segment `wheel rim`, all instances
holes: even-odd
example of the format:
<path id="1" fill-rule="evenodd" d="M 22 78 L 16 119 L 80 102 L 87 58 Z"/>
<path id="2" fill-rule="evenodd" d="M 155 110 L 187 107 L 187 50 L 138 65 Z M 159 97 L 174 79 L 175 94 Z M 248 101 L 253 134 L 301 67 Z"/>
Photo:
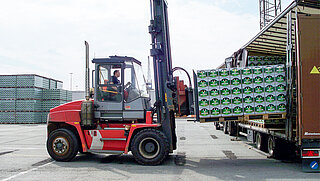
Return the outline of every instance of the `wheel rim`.
<path id="1" fill-rule="evenodd" d="M 256 144 L 258 149 L 261 149 L 261 137 L 259 133 L 256 138 Z"/>
<path id="2" fill-rule="evenodd" d="M 58 137 L 54 139 L 52 143 L 53 150 L 55 154 L 62 156 L 66 154 L 69 150 L 70 146 L 69 148 L 69 143 L 67 139 L 63 137 Z"/>
<path id="3" fill-rule="evenodd" d="M 274 139 L 270 138 L 268 140 L 268 151 L 270 155 L 273 155 L 274 151 L 273 144 L 274 146 L 273 140 Z"/>
<path id="4" fill-rule="evenodd" d="M 148 159 L 150 159 L 154 158 L 159 154 L 160 150 L 160 146 L 157 140 L 153 138 L 144 138 L 139 144 L 139 151 L 142 156 Z"/>

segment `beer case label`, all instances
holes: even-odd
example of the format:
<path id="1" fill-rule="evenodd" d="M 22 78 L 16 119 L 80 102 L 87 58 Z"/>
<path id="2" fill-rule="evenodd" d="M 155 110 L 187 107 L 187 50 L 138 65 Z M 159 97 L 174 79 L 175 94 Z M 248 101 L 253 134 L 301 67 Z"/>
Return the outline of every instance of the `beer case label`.
<path id="1" fill-rule="evenodd" d="M 271 103 L 275 101 L 275 99 L 274 95 L 268 95 L 266 98 L 266 102 L 270 102 Z"/>
<path id="2" fill-rule="evenodd" d="M 260 95 L 259 95 L 255 97 L 255 101 L 256 103 L 260 103 L 264 102 L 264 97 Z"/>
<path id="3" fill-rule="evenodd" d="M 259 94 L 264 92 L 264 89 L 260 86 L 258 86 L 254 88 L 254 93 L 255 93 Z"/>
<path id="4" fill-rule="evenodd" d="M 286 110 L 286 105 L 284 104 L 279 104 L 277 107 L 277 111 L 285 112 Z"/>
<path id="5" fill-rule="evenodd" d="M 273 83 L 274 81 L 274 77 L 270 76 L 266 76 L 268 77 L 265 77 L 265 83 Z"/>
<path id="6" fill-rule="evenodd" d="M 212 89 L 210 92 L 210 96 L 211 96 L 215 97 L 219 95 L 219 90 L 215 89 Z"/>
<path id="7" fill-rule="evenodd" d="M 226 96 L 230 95 L 230 90 L 226 88 L 223 88 L 221 91 L 221 95 Z"/>
<path id="8" fill-rule="evenodd" d="M 254 78 L 254 82 L 255 84 L 259 84 L 263 83 L 263 78 L 262 78 L 259 76 Z"/>
<path id="9" fill-rule="evenodd" d="M 215 106 L 221 105 L 220 104 L 220 100 L 216 98 L 210 100 L 210 105 Z"/>
<path id="10" fill-rule="evenodd" d="M 248 75 L 252 74 L 252 69 L 247 68 L 243 68 L 241 71 L 241 74 L 244 75 Z"/>
<path id="11" fill-rule="evenodd" d="M 262 68 L 258 67 L 257 67 L 253 69 L 253 73 L 257 75 L 263 74 L 262 73 Z"/>
<path id="12" fill-rule="evenodd" d="M 228 76 L 229 74 L 229 70 L 225 69 L 221 69 L 219 72 L 219 76 L 224 77 Z"/>
<path id="13" fill-rule="evenodd" d="M 249 77 L 244 77 L 246 78 L 242 79 L 242 83 L 247 85 L 252 83 L 252 79 Z"/>
<path id="14" fill-rule="evenodd" d="M 271 104 L 270 104 L 266 106 L 266 111 L 271 112 L 275 112 L 276 110 L 276 109 L 275 105 Z"/>
<path id="15" fill-rule="evenodd" d="M 277 97 L 277 101 L 281 102 L 286 101 L 286 98 L 284 94 L 279 94 Z"/>
<path id="16" fill-rule="evenodd" d="M 229 86 L 230 85 L 230 81 L 227 79 L 223 79 L 220 81 L 220 85 L 223 86 Z"/>
<path id="17" fill-rule="evenodd" d="M 243 113 L 243 108 L 238 106 L 237 106 L 233 108 L 233 113 L 237 115 L 239 115 Z"/>
<path id="18" fill-rule="evenodd" d="M 270 66 L 264 68 L 264 73 L 267 74 L 272 74 L 274 72 L 274 68 Z"/>
<path id="19" fill-rule="evenodd" d="M 285 92 L 286 91 L 286 87 L 283 85 L 281 84 L 276 87 L 277 92 Z"/>
<path id="20" fill-rule="evenodd" d="M 275 90 L 275 88 L 271 85 L 269 85 L 265 87 L 265 92 L 269 93 L 273 93 Z"/>
<path id="21" fill-rule="evenodd" d="M 241 89 L 237 87 L 236 87 L 232 89 L 232 94 L 234 95 L 238 95 L 242 93 Z"/>
<path id="22" fill-rule="evenodd" d="M 200 110 L 200 115 L 203 116 L 208 116 L 209 114 L 209 110 L 205 108 L 204 108 Z"/>
<path id="23" fill-rule="evenodd" d="M 261 105 L 259 105 L 255 107 L 255 112 L 259 113 L 263 113 L 265 111 L 265 107 Z"/>
<path id="24" fill-rule="evenodd" d="M 232 99 L 232 104 L 234 104 L 238 105 L 242 103 L 242 98 L 238 97 L 236 97 Z"/>
<path id="25" fill-rule="evenodd" d="M 233 76 L 239 76 L 240 74 L 240 70 L 236 68 L 232 68 L 234 69 L 231 69 L 230 74 Z"/>
<path id="26" fill-rule="evenodd" d="M 253 98 L 250 96 L 246 96 L 243 101 L 245 102 L 243 103 L 249 104 L 253 102 Z"/>
<path id="27" fill-rule="evenodd" d="M 199 105 L 203 107 L 208 106 L 209 105 L 209 101 L 205 99 L 203 99 L 199 101 Z"/>
<path id="28" fill-rule="evenodd" d="M 201 97 L 205 97 L 208 96 L 208 91 L 206 90 L 200 90 L 199 93 L 200 98 Z"/>
<path id="29" fill-rule="evenodd" d="M 276 78 L 276 82 L 282 83 L 285 82 L 285 77 L 282 75 L 278 75 Z"/>
<path id="30" fill-rule="evenodd" d="M 285 67 L 283 66 L 277 66 L 275 70 L 276 73 L 281 73 L 285 72 Z"/>
<path id="31" fill-rule="evenodd" d="M 231 109 L 232 108 L 226 107 L 222 109 L 222 114 L 226 115 L 230 115 L 232 111 Z"/>
<path id="32" fill-rule="evenodd" d="M 251 87 L 245 87 L 243 90 L 244 95 L 245 94 L 249 94 L 253 93 L 253 91 Z"/>
<path id="33" fill-rule="evenodd" d="M 219 86 L 219 81 L 214 79 L 213 79 L 209 81 L 209 86 L 211 87 L 215 87 Z"/>
<path id="34" fill-rule="evenodd" d="M 207 77 L 207 73 L 204 71 L 200 71 L 197 73 L 199 79 L 200 78 L 206 78 Z"/>
<path id="35" fill-rule="evenodd" d="M 220 109 L 216 108 L 213 108 L 211 111 L 211 115 L 215 115 L 216 116 L 220 114 Z"/>
<path id="36" fill-rule="evenodd" d="M 221 100 L 221 104 L 226 105 L 230 105 L 231 103 L 231 102 L 230 98 L 224 98 Z"/>
<path id="37" fill-rule="evenodd" d="M 210 77 L 214 78 L 218 76 L 218 71 L 214 70 L 211 70 L 209 73 L 209 77 Z"/>
<path id="38" fill-rule="evenodd" d="M 231 84 L 235 86 L 241 85 L 239 84 L 241 83 L 239 78 L 235 78 L 231 80 Z"/>
<path id="39" fill-rule="evenodd" d="M 244 108 L 244 112 L 249 114 L 254 112 L 254 108 L 251 106 L 247 106 Z"/>
<path id="40" fill-rule="evenodd" d="M 198 86 L 201 88 L 207 87 L 208 85 L 208 83 L 204 80 L 202 80 L 198 82 Z"/>

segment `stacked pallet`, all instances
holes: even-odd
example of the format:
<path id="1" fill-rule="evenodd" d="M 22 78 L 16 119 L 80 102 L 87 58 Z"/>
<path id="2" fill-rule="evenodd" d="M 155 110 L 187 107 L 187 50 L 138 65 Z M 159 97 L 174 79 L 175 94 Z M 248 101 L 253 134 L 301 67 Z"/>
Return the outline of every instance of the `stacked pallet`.
<path id="1" fill-rule="evenodd" d="M 285 64 L 286 58 L 285 56 L 248 56 L 248 66 L 257 66 L 272 65 Z"/>
<path id="2" fill-rule="evenodd" d="M 267 114 L 282 113 L 286 113 L 286 92 L 285 71 L 285 67 L 282 63 L 278 65 L 255 66 L 240 68 L 205 70 L 201 70 L 197 71 L 199 110 L 200 118 L 210 118 L 232 116 L 259 115 Z"/>
<path id="3" fill-rule="evenodd" d="M 46 122 L 48 112 L 52 108 L 70 101 L 72 101 L 71 92 L 62 89 L 62 83 L 63 82 L 36 75 L 0 75 L 0 123 L 41 123 Z"/>

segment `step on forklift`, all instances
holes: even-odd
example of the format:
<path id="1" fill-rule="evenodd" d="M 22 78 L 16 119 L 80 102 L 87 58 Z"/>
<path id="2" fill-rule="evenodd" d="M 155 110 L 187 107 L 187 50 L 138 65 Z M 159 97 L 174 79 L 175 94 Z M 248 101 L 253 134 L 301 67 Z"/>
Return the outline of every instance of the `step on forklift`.
<path id="1" fill-rule="evenodd" d="M 93 96 L 90 96 L 89 76 L 90 72 L 89 67 L 89 45 L 85 41 L 86 49 L 86 93 L 85 100 L 73 101 L 51 109 L 48 116 L 47 127 L 47 150 L 49 154 L 54 160 L 61 161 L 70 161 L 76 156 L 78 152 L 85 153 L 128 154 L 130 150 L 138 164 L 149 165 L 157 165 L 162 163 L 168 155 L 175 150 L 177 141 L 175 129 L 175 108 L 173 100 L 175 95 L 176 87 L 173 77 L 170 42 L 167 9 L 167 4 L 165 0 L 150 0 L 151 18 L 149 29 L 149 33 L 151 34 L 152 46 L 150 53 L 153 58 L 156 102 L 153 108 L 150 104 L 150 99 L 146 87 L 146 83 L 142 73 L 141 62 L 132 57 L 120 56 L 111 56 L 107 58 L 96 58 L 91 61 L 95 66 L 95 70 L 92 71 L 92 86 L 94 90 Z M 156 116 L 156 120 L 152 118 Z"/>

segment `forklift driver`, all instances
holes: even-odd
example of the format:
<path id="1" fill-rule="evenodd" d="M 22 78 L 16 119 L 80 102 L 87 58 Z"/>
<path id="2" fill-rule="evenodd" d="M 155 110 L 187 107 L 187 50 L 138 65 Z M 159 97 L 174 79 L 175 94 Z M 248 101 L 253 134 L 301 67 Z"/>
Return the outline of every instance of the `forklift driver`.
<path id="1" fill-rule="evenodd" d="M 120 84 L 120 80 L 119 82 L 118 77 L 120 77 L 120 71 L 119 70 L 115 70 L 113 74 L 112 79 L 113 84 Z"/>

